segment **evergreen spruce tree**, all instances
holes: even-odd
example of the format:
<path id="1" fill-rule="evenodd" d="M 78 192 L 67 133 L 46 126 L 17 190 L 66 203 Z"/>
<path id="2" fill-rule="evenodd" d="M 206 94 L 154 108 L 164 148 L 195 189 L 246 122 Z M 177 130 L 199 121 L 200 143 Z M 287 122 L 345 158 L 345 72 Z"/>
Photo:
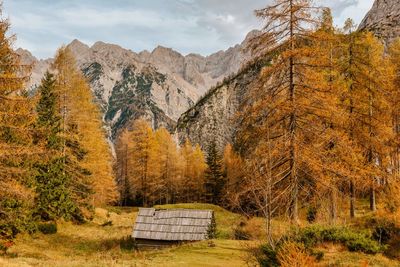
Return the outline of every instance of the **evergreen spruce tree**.
<path id="1" fill-rule="evenodd" d="M 82 217 L 78 207 L 71 197 L 71 188 L 72 190 L 71 176 L 67 169 L 67 162 L 71 162 L 66 157 L 62 156 L 62 149 L 63 145 L 61 123 L 62 122 L 57 102 L 57 95 L 55 91 L 55 79 L 53 75 L 48 72 L 45 75 L 39 88 L 40 98 L 38 102 L 36 110 L 38 115 L 36 125 L 40 134 L 37 138 L 38 143 L 42 142 L 47 151 L 48 156 L 35 164 L 36 176 L 35 174 L 36 208 L 35 213 L 41 220 L 53 220 L 61 218 L 69 220 L 81 220 Z"/>
<path id="2" fill-rule="evenodd" d="M 72 200 L 70 192 L 71 188 L 71 178 L 66 171 L 66 167 L 62 157 L 55 157 L 47 162 L 41 163 L 36 165 L 37 174 L 35 177 L 35 183 L 36 196 L 35 201 L 36 205 L 36 209 L 35 213 L 40 219 L 45 221 L 54 220 L 61 218 L 68 220 L 83 221 L 82 215 L 76 203 Z"/>
<path id="3" fill-rule="evenodd" d="M 41 85 L 39 89 L 40 98 L 36 108 L 38 116 L 36 125 L 39 129 L 43 129 L 45 131 L 40 131 L 40 133 L 44 138 L 41 139 L 45 141 L 46 147 L 50 149 L 59 149 L 61 145 L 61 139 L 60 135 L 61 129 L 61 117 L 57 108 L 57 96 L 55 92 L 55 79 L 53 74 L 46 72 Z"/>
<path id="4" fill-rule="evenodd" d="M 225 185 L 225 178 L 223 174 L 223 162 L 222 157 L 219 153 L 217 149 L 216 142 L 212 141 L 207 150 L 207 155 L 206 162 L 208 167 L 205 173 L 205 183 L 206 201 L 213 204 L 219 204 L 222 196 L 222 192 Z"/>

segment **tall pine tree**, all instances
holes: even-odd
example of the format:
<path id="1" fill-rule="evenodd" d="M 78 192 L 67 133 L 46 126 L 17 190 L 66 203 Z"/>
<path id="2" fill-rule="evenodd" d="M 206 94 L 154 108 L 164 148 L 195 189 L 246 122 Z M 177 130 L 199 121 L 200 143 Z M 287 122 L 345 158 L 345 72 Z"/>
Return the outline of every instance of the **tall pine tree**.
<path id="1" fill-rule="evenodd" d="M 207 151 L 206 164 L 207 162 L 208 167 L 205 172 L 205 198 L 206 202 L 214 204 L 220 204 L 222 197 L 223 189 L 225 185 L 225 178 L 223 174 L 223 162 L 222 157 L 219 152 L 215 140 L 209 144 Z"/>
<path id="2" fill-rule="evenodd" d="M 83 219 L 77 203 L 75 203 L 71 197 L 71 191 L 74 188 L 72 184 L 71 173 L 67 171 L 68 163 L 68 158 L 63 158 L 62 153 L 63 145 L 61 125 L 62 121 L 58 107 L 58 97 L 56 91 L 54 76 L 47 71 L 38 90 L 40 97 L 36 109 L 38 115 L 36 125 L 40 134 L 37 138 L 37 142 L 43 142 L 47 152 L 47 156 L 40 160 L 35 166 L 36 171 L 35 180 L 35 188 L 36 196 L 35 200 L 36 208 L 35 212 L 43 220 L 55 220 L 60 218 L 79 220 Z"/>

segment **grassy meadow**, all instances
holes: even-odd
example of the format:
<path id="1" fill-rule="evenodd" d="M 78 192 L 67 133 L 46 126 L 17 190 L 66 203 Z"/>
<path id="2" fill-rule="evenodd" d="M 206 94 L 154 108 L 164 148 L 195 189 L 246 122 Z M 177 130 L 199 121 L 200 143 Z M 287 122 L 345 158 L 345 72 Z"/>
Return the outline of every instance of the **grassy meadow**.
<path id="1" fill-rule="evenodd" d="M 76 225 L 64 222 L 58 222 L 58 233 L 50 235 L 36 233 L 32 235 L 23 234 L 18 236 L 13 247 L 4 255 L 0 257 L 0 266 L 21 267 L 29 266 L 42 267 L 52 266 L 59 267 L 67 267 L 152 266 L 257 266 L 248 251 L 259 245 L 265 233 L 263 231 L 264 221 L 260 218 L 253 218 L 249 219 L 216 206 L 205 204 L 179 204 L 158 206 L 160 208 L 189 208 L 212 209 L 216 212 L 217 236 L 215 240 L 193 243 L 156 250 L 134 251 L 125 240 L 130 235 L 138 210 L 137 208 L 123 208 L 115 207 L 97 208 L 92 222 L 81 225 Z M 325 244 L 318 249 L 324 251 L 325 256 L 318 266 L 400 266 L 400 263 L 389 259 L 380 254 L 374 255 L 348 252 L 344 247 L 333 244 Z M 240 225 L 244 225 L 243 229 L 250 234 L 250 240 L 246 241 L 235 240 L 235 229 Z M 283 221 L 275 220 L 274 225 L 277 235 L 281 235 L 289 229 L 289 225 Z"/>

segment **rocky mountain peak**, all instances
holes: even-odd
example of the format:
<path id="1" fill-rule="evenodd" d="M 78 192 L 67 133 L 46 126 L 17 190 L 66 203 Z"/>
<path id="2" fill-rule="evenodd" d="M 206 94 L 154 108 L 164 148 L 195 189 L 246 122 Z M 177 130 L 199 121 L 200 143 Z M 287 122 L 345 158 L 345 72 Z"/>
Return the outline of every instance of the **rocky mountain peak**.
<path id="1" fill-rule="evenodd" d="M 125 49 L 120 46 L 115 44 L 111 44 L 100 41 L 97 41 L 92 45 L 91 50 L 97 51 L 104 50 L 128 50 L 126 49 Z"/>
<path id="2" fill-rule="evenodd" d="M 160 71 L 165 72 L 180 74 L 182 75 L 183 73 L 183 68 L 185 57 L 178 52 L 170 48 L 168 48 L 161 46 L 157 46 L 152 52 L 149 59 L 149 62 L 155 65 L 159 68 Z"/>
<path id="3" fill-rule="evenodd" d="M 397 0 L 375 0 L 372 9 L 368 13 L 361 23 L 359 27 L 360 31 L 366 29 L 375 33 L 379 37 L 383 39 L 388 43 L 389 43 L 394 39 L 400 36 L 400 2 Z"/>
<path id="4" fill-rule="evenodd" d="M 148 119 L 155 128 L 162 126 L 173 129 L 180 115 L 186 111 L 210 88 L 228 76 L 238 71 L 241 66 L 248 60 L 249 56 L 243 53 L 242 45 L 238 45 L 206 57 L 198 54 L 190 54 L 186 56 L 170 48 L 159 46 L 152 51 L 143 51 L 138 54 L 130 50 L 114 44 L 110 44 L 100 41 L 95 43 L 90 47 L 78 40 L 74 40 L 67 46 L 77 58 L 77 64 L 90 83 L 94 94 L 104 113 L 104 120 L 108 127 L 110 136 L 115 138 L 120 130 L 128 126 L 131 121 L 140 117 Z M 33 88 L 38 85 L 43 74 L 51 65 L 52 59 L 44 60 L 37 60 L 27 51 L 22 50 L 18 51 L 24 59 L 35 65 L 29 87 Z"/>
<path id="5" fill-rule="evenodd" d="M 30 51 L 20 48 L 16 50 L 16 52 L 20 57 L 22 61 L 22 63 L 27 64 L 34 64 L 37 60 L 31 53 Z"/>
<path id="6" fill-rule="evenodd" d="M 180 53 L 176 51 L 171 48 L 166 47 L 159 45 L 152 51 L 152 54 L 169 54 L 178 57 L 183 57 Z"/>
<path id="7" fill-rule="evenodd" d="M 244 41 L 243 42 L 243 43 L 247 42 L 255 37 L 256 37 L 261 34 L 261 31 L 259 30 L 253 30 L 249 32 L 246 36 Z"/>
<path id="8" fill-rule="evenodd" d="M 88 53 L 89 49 L 90 49 L 89 46 L 76 39 L 74 39 L 67 47 L 76 55 L 82 55 Z"/>
<path id="9" fill-rule="evenodd" d="M 150 58 L 151 54 L 148 50 L 144 50 L 142 51 L 138 54 L 141 61 L 146 62 L 148 62 L 149 58 Z"/>

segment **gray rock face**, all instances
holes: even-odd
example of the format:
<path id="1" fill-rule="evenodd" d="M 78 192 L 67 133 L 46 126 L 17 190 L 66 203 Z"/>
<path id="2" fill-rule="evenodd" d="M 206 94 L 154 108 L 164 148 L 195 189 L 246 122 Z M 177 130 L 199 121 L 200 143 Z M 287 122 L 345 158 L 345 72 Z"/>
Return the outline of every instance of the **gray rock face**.
<path id="1" fill-rule="evenodd" d="M 181 116 L 177 124 L 177 134 L 181 143 L 187 138 L 195 143 L 200 143 L 204 149 L 211 141 L 215 140 L 221 150 L 227 142 L 235 143 L 235 117 L 239 107 L 243 104 L 243 100 L 247 92 L 252 90 L 252 83 L 256 80 L 260 69 L 255 65 L 249 66 L 235 77 L 227 81 L 221 86 L 209 91 L 195 106 Z M 376 0 L 370 12 L 366 16 L 360 25 L 361 30 L 366 29 L 372 31 L 379 37 L 383 39 L 388 43 L 400 36 L 400 0 Z M 216 62 L 222 58 L 218 53 L 210 56 L 208 69 L 217 76 L 220 75 L 221 68 L 213 68 L 211 62 Z M 225 59 L 228 59 L 229 50 L 225 52 Z M 232 53 L 231 56 L 235 57 L 237 53 Z M 223 64 L 224 66 L 229 67 L 229 64 Z M 228 72 L 233 70 L 222 70 Z M 215 56 L 215 60 L 211 59 Z"/>
<path id="2" fill-rule="evenodd" d="M 215 142 L 221 151 L 227 143 L 235 143 L 235 138 L 237 126 L 236 120 L 238 112 L 246 97 L 246 93 L 251 91 L 253 83 L 257 81 L 259 75 L 263 65 L 261 61 L 249 65 L 234 76 L 226 80 L 220 85 L 212 89 L 204 96 L 200 99 L 196 105 L 183 114 L 178 120 L 176 133 L 181 144 L 188 138 L 193 143 L 197 143 L 201 145 L 203 149 L 207 149 L 208 144 Z"/>
<path id="3" fill-rule="evenodd" d="M 31 78 L 26 87 L 30 90 L 35 90 L 35 89 L 40 82 L 43 76 L 43 75 L 49 67 L 53 61 L 53 59 L 42 60 L 38 60 L 27 50 L 25 50 L 20 48 L 15 51 L 21 56 L 21 61 L 25 64 L 32 65 L 33 69 L 32 68 Z"/>
<path id="4" fill-rule="evenodd" d="M 128 125 L 134 119 L 143 117 L 151 121 L 154 128 L 165 126 L 172 130 L 181 114 L 188 110 L 208 89 L 238 70 L 249 58 L 248 54 L 242 50 L 247 41 L 246 39 L 242 44 L 206 57 L 195 54 L 184 56 L 172 49 L 159 46 L 151 52 L 145 51 L 138 53 L 128 50 L 116 45 L 99 42 L 90 47 L 75 39 L 68 46 L 75 56 L 79 67 L 90 82 L 92 90 L 104 113 L 104 119 L 110 129 L 110 135 L 115 138 L 119 131 Z M 51 65 L 54 59 L 38 60 L 25 50 L 19 49 L 18 51 L 24 62 L 34 66 L 29 87 L 33 89 L 38 86 L 44 73 Z"/>
<path id="5" fill-rule="evenodd" d="M 372 8 L 368 13 L 361 23 L 359 27 L 360 30 L 366 29 L 375 33 L 379 37 L 383 39 L 386 43 L 390 43 L 392 41 L 396 38 L 400 36 L 400 1 L 396 0 L 375 0 L 374 4 Z"/>

